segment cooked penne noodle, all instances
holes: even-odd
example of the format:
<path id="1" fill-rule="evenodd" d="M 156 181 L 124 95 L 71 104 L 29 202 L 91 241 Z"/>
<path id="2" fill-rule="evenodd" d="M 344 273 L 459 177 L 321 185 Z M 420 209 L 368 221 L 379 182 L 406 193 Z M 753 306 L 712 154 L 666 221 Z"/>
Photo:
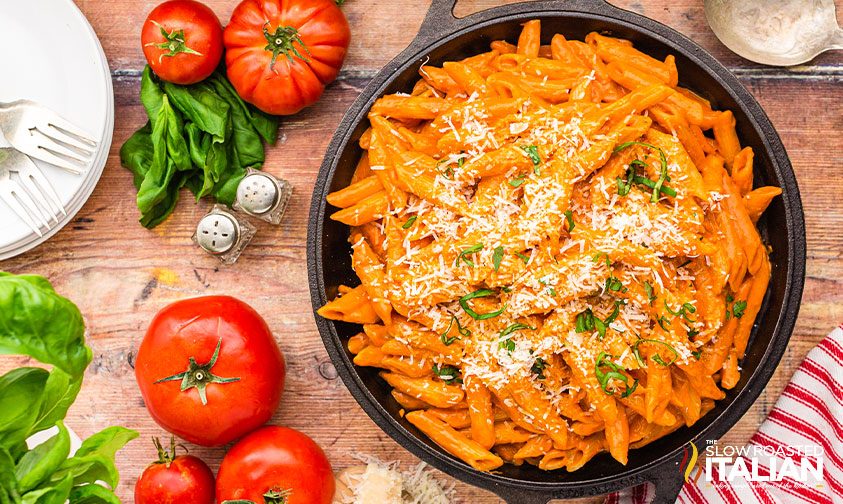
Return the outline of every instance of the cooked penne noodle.
<path id="1" fill-rule="evenodd" d="M 755 222 L 781 191 L 775 187 L 753 187 L 753 148 L 741 146 L 733 112 L 713 110 L 710 101 L 680 86 L 675 57 L 645 55 L 627 41 L 591 32 L 582 42 L 556 34 L 542 45 L 540 21 L 527 21 L 517 41 L 492 41 L 490 50 L 462 60 L 420 67 L 420 80 L 406 92 L 382 96 L 368 114 L 371 125 L 359 141 L 363 153 L 349 187 L 330 193 L 327 202 L 339 209 L 330 218 L 351 226 L 352 266 L 362 286 L 339 288 L 339 295 L 317 312 L 323 317 L 362 325 L 362 331 L 347 340 L 355 365 L 377 368 L 406 420 L 444 450 L 482 472 L 505 464 L 533 464 L 544 470 L 576 471 L 602 451 L 626 465 L 630 452 L 701 418 L 741 380 L 741 362 L 770 281 L 771 263 Z"/>

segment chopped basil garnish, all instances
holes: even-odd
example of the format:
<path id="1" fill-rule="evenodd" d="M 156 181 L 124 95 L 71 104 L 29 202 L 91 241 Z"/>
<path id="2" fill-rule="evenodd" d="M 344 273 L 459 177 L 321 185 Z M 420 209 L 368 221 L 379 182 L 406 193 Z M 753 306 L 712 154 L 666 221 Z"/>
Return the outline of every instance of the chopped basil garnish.
<path id="1" fill-rule="evenodd" d="M 457 317 L 452 315 L 451 320 L 447 328 L 440 336 L 441 342 L 447 346 L 453 344 L 457 340 L 462 339 L 458 336 L 450 337 L 448 336 L 455 322 L 456 323 L 458 332 L 460 336 L 465 337 L 471 336 L 471 331 L 463 327 L 457 318 Z"/>
<path id="2" fill-rule="evenodd" d="M 620 291 L 621 292 L 625 292 L 629 290 L 624 287 L 621 281 L 616 277 L 612 275 L 607 278 L 605 287 L 607 291 L 616 292 Z"/>
<path id="3" fill-rule="evenodd" d="M 695 351 L 690 353 L 696 360 L 698 360 L 701 358 L 702 352 L 700 351 Z"/>
<path id="4" fill-rule="evenodd" d="M 530 257 L 520 252 L 516 253 L 516 255 L 526 264 L 528 264 L 530 259 Z"/>
<path id="5" fill-rule="evenodd" d="M 665 300 L 664 305 L 667 311 L 671 314 L 678 317 L 682 317 L 689 322 L 696 322 L 688 316 L 688 313 L 695 313 L 696 309 L 691 303 L 687 302 L 682 304 L 680 308 L 676 311 L 673 311 Z"/>
<path id="6" fill-rule="evenodd" d="M 524 183 L 526 175 L 521 175 L 513 179 L 508 182 L 510 186 L 514 187 L 515 188 L 519 187 Z"/>
<path id="7" fill-rule="evenodd" d="M 655 182 L 648 178 L 635 175 L 633 178 L 633 182 L 644 186 L 653 189 L 655 195 L 657 186 L 658 188 L 658 192 L 667 196 L 676 197 L 677 195 L 676 191 L 673 188 L 659 184 L 659 182 Z M 651 202 L 658 202 L 658 196 L 654 201 L 651 196 Z"/>
<path id="8" fill-rule="evenodd" d="M 734 317 L 738 318 L 742 317 L 746 309 L 747 305 L 747 301 L 743 300 L 739 300 L 734 303 L 733 308 L 733 313 Z"/>
<path id="9" fill-rule="evenodd" d="M 527 146 L 521 146 L 521 148 L 528 156 L 531 160 L 533 164 L 534 168 L 534 173 L 538 176 L 540 172 L 539 170 L 539 166 L 541 163 L 541 159 L 538 152 L 537 146 L 533 145 Z"/>
<path id="10" fill-rule="evenodd" d="M 556 297 L 557 295 L 557 293 L 553 287 L 549 287 L 548 290 L 551 297 Z"/>
<path id="11" fill-rule="evenodd" d="M 624 369 L 612 361 L 613 356 L 605 352 L 601 352 L 598 357 L 595 363 L 595 374 L 602 389 L 607 395 L 612 395 L 613 391 L 609 390 L 609 381 L 614 379 L 623 382 L 625 386 L 625 390 L 621 395 L 622 398 L 629 397 L 638 386 L 638 381 L 636 378 L 631 388 L 629 385 L 629 378 L 623 373 Z M 608 371 L 601 368 L 608 368 Z"/>
<path id="12" fill-rule="evenodd" d="M 626 304 L 626 301 L 622 300 L 617 300 L 614 302 L 614 306 L 613 310 L 608 317 L 604 320 L 605 325 L 608 326 L 617 319 L 618 315 L 619 317 L 620 306 Z"/>
<path id="13" fill-rule="evenodd" d="M 524 324 L 518 323 L 514 323 L 509 326 L 500 332 L 500 337 L 505 339 L 500 340 L 499 344 L 499 348 L 507 350 L 510 353 L 515 350 L 515 345 L 514 341 L 510 338 L 505 338 L 514 332 L 519 330 L 526 329 L 534 330 L 537 328 Z"/>
<path id="14" fill-rule="evenodd" d="M 564 212 L 566 224 L 566 229 L 569 234 L 574 228 L 575 226 L 575 223 L 573 219 L 573 214 L 571 210 L 569 209 Z"/>
<path id="15" fill-rule="evenodd" d="M 616 179 L 618 187 L 618 196 L 627 196 L 632 188 L 633 183 L 633 179 L 635 175 L 635 171 L 632 169 L 628 169 L 626 173 L 625 180 L 621 177 L 617 177 Z"/>
<path id="16" fill-rule="evenodd" d="M 408 229 L 414 224 L 417 219 L 417 215 L 412 215 L 402 226 L 403 229 Z"/>
<path id="17" fill-rule="evenodd" d="M 687 331 L 687 335 L 689 339 L 691 339 L 698 335 L 701 332 L 695 329 L 690 329 Z"/>
<path id="18" fill-rule="evenodd" d="M 464 250 L 457 256 L 456 262 L 457 266 L 461 260 L 467 265 L 471 267 L 475 267 L 474 262 L 470 259 L 467 256 L 481 251 L 484 247 L 483 243 L 478 243 Z"/>
<path id="19" fill-rule="evenodd" d="M 625 142 L 615 147 L 614 152 L 618 152 L 633 145 L 640 145 L 658 151 L 661 167 L 659 179 L 654 182 L 643 177 L 633 176 L 633 182 L 642 184 L 652 189 L 651 202 L 655 203 L 658 202 L 659 194 L 663 192 L 668 195 L 673 197 L 677 196 L 675 190 L 663 186 L 666 181 L 669 181 L 667 160 L 664 151 L 660 148 L 648 143 L 635 141 Z M 632 162 L 630 168 L 634 173 L 636 163 Z M 651 187 L 647 182 L 653 183 Z"/>
<path id="20" fill-rule="evenodd" d="M 577 314 L 575 320 L 575 330 L 579 333 L 591 332 L 595 330 L 597 331 L 600 339 L 604 338 L 605 336 L 607 326 L 605 322 L 594 315 L 591 309 L 587 307 L 587 309 Z"/>
<path id="21" fill-rule="evenodd" d="M 648 282 L 650 281 L 645 281 L 644 286 L 645 292 L 648 298 L 649 303 L 652 305 L 652 302 L 656 299 L 656 295 L 654 294 L 654 290 L 653 286 Z"/>
<path id="22" fill-rule="evenodd" d="M 538 380 L 543 380 L 547 377 L 543 374 L 547 364 L 546 360 L 538 356 L 535 361 L 531 368 L 531 372 L 537 375 Z"/>
<path id="23" fill-rule="evenodd" d="M 526 329 L 535 330 L 535 327 L 520 323 L 514 323 L 509 326 L 500 332 L 500 337 L 504 337 L 509 335 L 516 331 Z"/>
<path id="24" fill-rule="evenodd" d="M 460 377 L 460 371 L 457 367 L 449 365 L 444 365 L 440 367 L 434 363 L 432 369 L 435 375 L 436 375 L 445 383 L 449 385 L 454 384 L 460 384 L 464 382 Z"/>
<path id="25" fill-rule="evenodd" d="M 669 330 L 667 326 L 671 325 L 671 322 L 664 316 L 660 316 L 657 320 L 658 323 L 661 328 L 666 331 L 670 331 Z"/>
<path id="26" fill-rule="evenodd" d="M 513 352 L 515 349 L 515 345 L 514 341 L 510 338 L 506 338 L 506 339 L 500 341 L 499 344 L 499 349 L 503 349 L 505 350 L 509 353 Z"/>
<path id="27" fill-rule="evenodd" d="M 673 353 L 673 357 L 669 362 L 665 362 L 663 358 L 657 353 L 651 358 L 658 364 L 666 367 L 674 363 L 679 357 L 677 350 L 672 346 L 662 341 L 653 339 L 638 339 L 632 347 L 633 353 L 640 366 L 644 367 L 646 364 L 642 358 L 639 351 L 639 345 L 642 343 L 650 343 L 662 345 L 664 346 Z"/>
<path id="28" fill-rule="evenodd" d="M 498 272 L 504 254 L 504 250 L 502 246 L 497 246 L 494 250 L 492 258 L 493 260 L 493 267 L 494 271 Z"/>
<path id="29" fill-rule="evenodd" d="M 468 301 L 473 299 L 491 296 L 496 293 L 494 291 L 487 289 L 480 289 L 464 296 L 459 299 L 459 304 L 467 314 L 476 320 L 484 320 L 496 317 L 503 313 L 507 307 L 505 303 L 499 310 L 483 314 L 479 314 L 472 310 L 468 304 Z"/>
<path id="30" fill-rule="evenodd" d="M 592 258 L 592 262 L 596 263 L 600 261 L 601 257 L 604 257 L 606 266 L 611 266 L 611 261 L 608 255 L 604 252 L 597 252 Z"/>

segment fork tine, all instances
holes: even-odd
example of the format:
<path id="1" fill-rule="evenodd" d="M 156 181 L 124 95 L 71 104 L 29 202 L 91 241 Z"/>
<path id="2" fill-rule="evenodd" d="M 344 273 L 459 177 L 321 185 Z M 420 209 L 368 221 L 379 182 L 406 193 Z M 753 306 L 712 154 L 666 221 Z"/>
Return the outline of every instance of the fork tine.
<path id="1" fill-rule="evenodd" d="M 90 155 L 85 155 L 57 142 L 52 138 L 48 136 L 39 130 L 37 130 L 41 136 L 37 141 L 38 149 L 45 149 L 51 151 L 53 154 L 69 158 L 70 161 L 76 161 L 84 165 Z"/>
<path id="2" fill-rule="evenodd" d="M 59 213 L 67 215 L 57 195 L 52 187 L 43 175 L 27 158 L 28 163 L 25 168 L 17 171 L 20 177 L 21 183 L 31 196 L 40 203 L 42 208 L 45 207 L 49 211 L 49 215 L 57 224 L 59 220 Z"/>
<path id="3" fill-rule="evenodd" d="M 48 123 L 44 125 L 40 125 L 37 127 L 38 131 L 51 140 L 61 142 L 81 151 L 76 155 L 83 155 L 89 157 L 93 155 L 96 147 L 84 141 L 80 140 L 75 136 L 68 133 L 62 129 L 51 125 Z"/>
<path id="4" fill-rule="evenodd" d="M 40 238 L 43 234 L 38 226 L 15 198 L 10 191 L 0 188 L 0 199 L 10 207 Z"/>
<path id="5" fill-rule="evenodd" d="M 33 158 L 38 159 L 57 166 L 77 175 L 82 174 L 87 168 L 87 166 L 72 162 L 65 158 L 56 155 L 46 148 L 38 147 L 34 147 L 26 145 L 22 145 L 18 147 L 18 149 Z"/>
<path id="6" fill-rule="evenodd" d="M 45 228 L 49 228 L 48 223 L 44 220 L 43 216 L 33 201 L 24 191 L 17 189 L 15 184 L 7 179 L 4 187 L 0 187 L 0 198 L 16 212 L 39 236 L 43 236 L 39 226 L 35 221 L 39 221 Z"/>
<path id="7" fill-rule="evenodd" d="M 86 143 L 91 147 L 97 147 L 97 141 L 89 134 L 72 123 L 64 119 L 57 114 L 50 112 L 45 119 L 47 123 L 54 128 L 61 130 L 67 134 L 71 135 Z"/>
<path id="8" fill-rule="evenodd" d="M 42 195 L 46 196 L 47 201 L 55 212 L 54 215 L 58 216 L 58 211 L 66 216 L 68 212 L 64 208 L 56 191 L 38 167 L 27 156 L 23 156 L 25 161 L 20 165 L 24 168 L 18 169 L 18 173 L 23 180 L 30 181 L 36 183 Z"/>

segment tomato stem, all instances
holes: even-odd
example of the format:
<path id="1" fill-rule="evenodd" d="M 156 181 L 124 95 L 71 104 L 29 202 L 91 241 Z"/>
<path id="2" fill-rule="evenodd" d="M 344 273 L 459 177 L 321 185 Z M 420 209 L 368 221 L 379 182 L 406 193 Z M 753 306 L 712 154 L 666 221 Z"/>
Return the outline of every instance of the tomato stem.
<path id="1" fill-rule="evenodd" d="M 281 53 L 291 62 L 293 62 L 293 56 L 297 57 L 306 62 L 310 62 L 307 58 L 301 54 L 295 44 L 300 45 L 309 56 L 310 51 L 301 38 L 297 29 L 291 26 L 278 26 L 273 34 L 267 29 L 268 21 L 263 28 L 264 35 L 268 43 L 264 49 L 272 53 L 272 59 L 270 64 L 270 68 L 277 73 L 274 67 L 278 57 Z"/>
<path id="2" fill-rule="evenodd" d="M 159 460 L 154 463 L 159 464 L 165 464 L 169 468 L 171 463 L 175 460 L 177 447 L 181 447 L 188 454 L 188 450 L 184 445 L 180 444 L 176 445 L 174 436 L 171 436 L 170 443 L 169 452 L 163 448 L 159 438 L 153 436 L 152 439 L 158 453 Z"/>
<path id="3" fill-rule="evenodd" d="M 171 381 L 181 380 L 181 392 L 195 387 L 199 393 L 202 404 L 207 406 L 206 388 L 208 384 L 213 383 L 225 384 L 239 381 L 240 377 L 229 378 L 225 378 L 214 375 L 211 371 L 219 356 L 222 339 L 220 337 L 213 355 L 210 361 L 204 364 L 198 364 L 193 356 L 189 357 L 189 363 L 186 371 L 163 378 L 153 382 L 156 384 Z"/>
<path id="4" fill-rule="evenodd" d="M 288 499 L 292 494 L 292 489 L 287 489 L 273 488 L 263 495 L 265 504 L 286 504 Z"/>
<path id="5" fill-rule="evenodd" d="M 145 46 L 153 46 L 169 52 L 163 53 L 159 56 L 159 64 L 165 56 L 172 57 L 182 53 L 197 55 L 202 57 L 202 54 L 186 45 L 184 30 L 173 30 L 169 32 L 159 23 L 153 20 L 149 20 L 159 28 L 162 36 L 164 37 L 165 41 L 161 43 L 149 43 Z"/>

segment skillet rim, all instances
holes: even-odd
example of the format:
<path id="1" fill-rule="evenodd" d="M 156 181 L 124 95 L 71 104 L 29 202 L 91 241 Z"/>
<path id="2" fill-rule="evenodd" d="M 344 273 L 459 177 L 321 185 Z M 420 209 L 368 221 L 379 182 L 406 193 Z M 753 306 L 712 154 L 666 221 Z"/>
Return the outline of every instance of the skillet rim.
<path id="1" fill-rule="evenodd" d="M 778 134 L 761 106 L 729 70 L 694 42 L 667 26 L 640 15 L 605 4 L 591 5 L 591 12 L 572 6 L 561 7 L 553 2 L 544 1 L 501 6 L 447 22 L 442 30 L 432 28 L 428 16 L 415 40 L 372 79 L 344 115 L 328 147 L 315 184 L 309 218 L 307 252 L 309 285 L 317 328 L 334 365 L 350 393 L 374 422 L 400 445 L 431 465 L 468 483 L 502 494 L 512 490 L 537 492 L 543 496 L 575 497 L 605 493 L 647 480 L 659 480 L 658 470 L 667 464 L 676 464 L 683 448 L 677 448 L 639 466 L 629 467 L 613 475 L 577 482 L 535 482 L 477 471 L 461 461 L 435 449 L 409 431 L 390 415 L 366 387 L 347 355 L 333 322 L 316 315 L 315 311 L 327 301 L 322 263 L 322 238 L 327 206 L 325 199 L 342 153 L 354 146 L 349 144 L 355 128 L 365 117 L 372 103 L 401 74 L 424 59 L 425 55 L 455 39 L 495 24 L 508 24 L 531 18 L 570 17 L 619 25 L 651 38 L 672 52 L 680 53 L 712 78 L 736 103 L 746 116 L 749 125 L 757 134 L 771 162 L 771 168 L 782 191 L 788 245 L 785 290 L 770 340 L 759 363 L 730 404 L 688 441 L 718 438 L 731 429 L 753 404 L 779 364 L 794 327 L 804 284 L 806 252 L 804 219 L 799 191 L 791 164 Z M 767 306 L 761 315 L 770 316 L 773 307 Z"/>

